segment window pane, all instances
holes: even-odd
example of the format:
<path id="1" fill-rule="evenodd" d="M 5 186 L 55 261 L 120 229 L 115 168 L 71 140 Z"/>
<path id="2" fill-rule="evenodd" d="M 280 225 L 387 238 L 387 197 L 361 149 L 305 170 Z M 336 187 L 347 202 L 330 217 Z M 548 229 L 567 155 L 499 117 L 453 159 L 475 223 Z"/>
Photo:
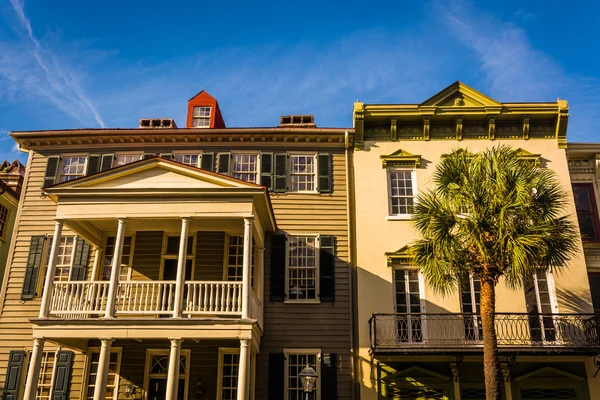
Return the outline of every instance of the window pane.
<path id="1" fill-rule="evenodd" d="M 67 281 L 70 276 L 72 257 L 73 247 L 75 238 L 71 236 L 72 237 L 61 237 L 61 242 L 58 248 L 57 261 L 56 268 L 55 281 Z M 50 237 L 49 240 L 48 249 L 52 249 L 53 237 Z M 49 265 L 50 257 L 50 250 L 48 252 L 46 263 L 47 267 Z"/>
<path id="2" fill-rule="evenodd" d="M 141 160 L 142 154 L 127 155 L 119 154 L 117 155 L 116 156 L 116 165 L 119 166 Z"/>
<path id="3" fill-rule="evenodd" d="M 239 354 L 223 354 L 223 363 L 221 387 L 221 400 L 237 400 L 237 384 L 238 380 L 239 358 Z"/>
<path id="4" fill-rule="evenodd" d="M 122 281 L 129 280 L 130 264 L 131 259 L 132 237 L 127 235 L 124 239 L 120 273 L 118 278 Z M 107 237 L 106 247 L 104 253 L 104 258 L 102 280 L 110 280 L 112 266 L 112 262 L 114 255 L 116 237 Z"/>
<path id="5" fill-rule="evenodd" d="M 592 205 L 590 195 L 589 186 L 585 185 L 573 185 L 573 190 L 575 201 L 576 208 L 577 212 L 593 212 Z"/>
<path id="6" fill-rule="evenodd" d="M 399 215 L 410 214 L 413 212 L 414 198 L 412 183 L 412 171 L 390 171 L 389 175 L 390 183 L 390 193 L 391 215 Z"/>
<path id="7" fill-rule="evenodd" d="M 165 254 L 172 255 L 178 255 L 179 251 L 179 247 L 180 237 L 178 236 L 169 236 L 167 239 L 167 246 Z M 193 236 L 189 236 L 187 243 L 187 255 L 193 254 Z"/>
<path id="8" fill-rule="evenodd" d="M 292 191 L 315 191 L 315 158 L 311 155 L 290 155 L 290 183 Z"/>
<path id="9" fill-rule="evenodd" d="M 257 182 L 258 165 L 257 158 L 257 154 L 233 154 L 233 167 L 232 176 L 237 179 L 243 180 L 248 182 L 255 183 Z"/>
<path id="10" fill-rule="evenodd" d="M 318 277 L 316 259 L 316 237 L 296 237 L 290 236 L 288 239 L 288 299 L 293 300 L 301 300 L 316 299 L 316 285 Z"/>
<path id="11" fill-rule="evenodd" d="M 196 167 L 200 166 L 199 165 L 199 155 L 197 154 L 175 154 L 174 158 L 177 162 Z"/>
<path id="12" fill-rule="evenodd" d="M 86 160 L 88 159 L 85 157 L 64 157 L 62 161 L 62 165 L 60 171 L 60 177 L 59 182 L 64 182 L 72 180 L 82 176 L 85 174 Z"/>
<path id="13" fill-rule="evenodd" d="M 578 219 L 582 240 L 587 241 L 596 241 L 597 237 L 595 229 L 595 220 L 593 215 L 582 215 L 578 215 Z"/>
<path id="14" fill-rule="evenodd" d="M 319 372 L 317 364 L 317 354 L 287 354 L 286 360 L 287 364 L 288 379 L 287 383 L 288 399 L 290 400 L 294 399 L 301 400 L 305 400 L 305 393 L 304 393 L 301 380 L 298 378 L 298 374 L 307 366 L 311 367 L 318 373 Z M 319 385 L 319 378 L 317 378 L 317 383 L 316 388 L 318 393 Z"/>

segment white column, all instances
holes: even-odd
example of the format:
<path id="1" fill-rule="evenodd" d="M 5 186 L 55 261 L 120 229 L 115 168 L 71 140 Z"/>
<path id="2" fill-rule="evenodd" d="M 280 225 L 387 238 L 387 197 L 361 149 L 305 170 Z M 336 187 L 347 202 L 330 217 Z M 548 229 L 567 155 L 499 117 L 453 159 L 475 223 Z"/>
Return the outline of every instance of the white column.
<path id="1" fill-rule="evenodd" d="M 184 298 L 185 272 L 186 272 L 186 261 L 188 241 L 189 218 L 182 218 L 179 252 L 178 257 L 177 271 L 175 293 L 175 302 L 174 306 L 173 317 L 178 318 L 182 317 Z"/>
<path id="2" fill-rule="evenodd" d="M 171 345 L 170 349 L 169 364 L 167 380 L 166 399 L 171 400 L 176 400 L 177 396 L 179 381 L 180 353 L 181 355 L 181 343 L 184 341 L 180 338 L 170 338 Z"/>
<path id="3" fill-rule="evenodd" d="M 265 249 L 261 247 L 256 247 L 255 265 L 256 293 L 260 301 L 264 304 L 264 255 Z"/>
<path id="4" fill-rule="evenodd" d="M 249 400 L 250 387 L 249 383 L 250 375 L 249 370 L 250 362 L 250 348 L 249 350 L 250 343 L 250 339 L 240 339 L 240 351 L 239 364 L 238 375 L 237 396 L 237 400 Z"/>
<path id="5" fill-rule="evenodd" d="M 45 339 L 34 339 L 32 352 L 31 353 L 25 388 L 23 400 L 35 400 L 36 396 L 43 353 Z"/>
<path id="6" fill-rule="evenodd" d="M 47 318 L 49 314 L 54 280 L 55 278 L 56 266 L 61 239 L 63 224 L 63 220 L 56 220 L 52 244 L 50 252 L 48 268 L 47 267 L 42 297 L 39 318 Z"/>
<path id="7" fill-rule="evenodd" d="M 249 318 L 250 290 L 251 280 L 250 276 L 251 272 L 252 242 L 253 220 L 252 218 L 244 218 L 243 264 L 242 295 L 242 318 Z"/>
<path id="8" fill-rule="evenodd" d="M 116 299 L 118 291 L 120 267 L 122 259 L 123 246 L 126 220 L 125 218 L 118 218 L 118 226 L 114 252 L 111 268 L 111 276 L 108 293 L 107 304 L 105 312 L 105 318 L 113 318 L 115 313 Z"/>
<path id="9" fill-rule="evenodd" d="M 106 395 L 106 387 L 108 379 L 109 366 L 110 362 L 110 356 L 111 346 L 114 339 L 101 339 L 101 347 L 100 351 L 98 367 L 97 372 L 93 400 L 104 400 Z"/>

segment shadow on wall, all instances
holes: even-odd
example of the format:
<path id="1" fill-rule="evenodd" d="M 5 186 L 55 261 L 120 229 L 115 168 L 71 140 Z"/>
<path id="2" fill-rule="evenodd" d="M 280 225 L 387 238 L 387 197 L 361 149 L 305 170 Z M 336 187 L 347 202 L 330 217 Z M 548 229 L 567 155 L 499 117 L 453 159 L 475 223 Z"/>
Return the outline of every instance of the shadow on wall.
<path id="1" fill-rule="evenodd" d="M 556 295 L 560 314 L 561 313 L 584 314 L 593 313 L 593 309 L 591 295 L 589 291 L 582 290 L 568 291 L 561 289 L 556 289 Z"/>

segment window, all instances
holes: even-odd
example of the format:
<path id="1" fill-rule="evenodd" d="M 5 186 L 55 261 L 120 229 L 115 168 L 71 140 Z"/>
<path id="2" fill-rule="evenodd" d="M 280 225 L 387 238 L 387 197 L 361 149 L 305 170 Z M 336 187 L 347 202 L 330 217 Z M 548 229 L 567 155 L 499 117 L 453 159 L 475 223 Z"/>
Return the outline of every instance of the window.
<path id="1" fill-rule="evenodd" d="M 593 184 L 589 183 L 589 184 L 572 184 L 577 215 L 579 223 L 580 231 L 583 241 L 587 241 L 594 242 L 599 240 L 600 236 L 598 233 L 599 224 Z"/>
<path id="2" fill-rule="evenodd" d="M 9 212 L 8 208 L 3 205 L 0 204 L 0 238 L 4 237 Z"/>
<path id="3" fill-rule="evenodd" d="M 287 236 L 287 278 L 286 287 L 287 299 L 291 301 L 314 301 L 318 300 L 317 295 L 318 291 L 319 277 L 318 264 L 319 266 L 318 236 Z"/>
<path id="4" fill-rule="evenodd" d="M 320 350 L 285 350 L 285 400 L 304 400 L 305 394 L 302 387 L 302 383 L 298 376 L 298 375 L 307 365 L 312 367 L 316 372 L 318 376 L 315 387 L 315 394 L 313 398 L 315 400 L 320 399 L 320 381 L 321 377 L 320 364 Z"/>
<path id="5" fill-rule="evenodd" d="M 61 166 L 59 171 L 60 175 L 59 182 L 64 182 L 68 181 L 84 176 L 86 171 L 87 157 L 85 156 L 64 156 L 62 160 Z"/>
<path id="6" fill-rule="evenodd" d="M 71 270 L 75 240 L 75 236 L 61 236 L 61 242 L 58 248 L 57 260 L 55 276 L 55 281 L 65 281 L 69 280 Z M 46 268 L 48 268 L 50 258 L 50 254 L 53 241 L 53 237 L 50 237 L 48 241 Z"/>
<path id="7" fill-rule="evenodd" d="M 148 399 L 156 399 L 165 398 L 169 363 L 169 350 L 159 350 L 151 349 L 146 352 L 145 392 L 148 394 Z M 181 349 L 179 368 L 179 375 L 178 400 L 183 400 L 188 398 L 190 362 L 191 351 L 188 349 Z"/>
<path id="8" fill-rule="evenodd" d="M 462 313 L 472 315 L 464 315 L 463 318 L 465 329 L 465 340 L 483 340 L 483 334 L 480 317 L 480 302 L 481 282 L 479 276 L 477 275 L 470 274 L 469 279 L 466 279 L 460 282 L 461 296 L 461 303 Z"/>
<path id="9" fill-rule="evenodd" d="M 243 279 L 243 236 L 229 236 L 229 240 L 227 246 L 227 263 L 225 280 L 230 281 L 236 281 L 241 282 Z M 255 245 L 253 241 L 251 264 L 251 287 L 254 287 L 254 263 Z"/>
<path id="10" fill-rule="evenodd" d="M 193 107 L 193 116 L 192 127 L 201 128 L 208 128 L 210 125 L 211 107 Z"/>
<path id="11" fill-rule="evenodd" d="M 177 162 L 195 167 L 200 167 L 200 158 L 201 158 L 200 154 L 196 153 L 175 153 L 174 156 L 174 160 Z"/>
<path id="12" fill-rule="evenodd" d="M 239 350 L 235 349 L 225 349 L 219 348 L 219 359 L 218 374 L 219 372 L 217 387 L 217 400 L 237 400 L 237 394 L 238 373 L 239 365 Z"/>
<path id="13" fill-rule="evenodd" d="M 121 357 L 121 353 L 120 349 L 112 349 L 110 353 L 107 384 L 106 385 L 106 400 L 113 400 L 117 399 L 119 390 L 119 378 Z M 100 356 L 99 350 L 95 349 L 89 356 L 87 391 L 86 400 L 93 400 L 96 383 L 98 367 Z"/>
<path id="14" fill-rule="evenodd" d="M 121 154 L 116 154 L 115 159 L 115 164 L 116 166 L 120 166 L 134 162 L 142 159 L 142 153 L 119 153 Z"/>
<path id="15" fill-rule="evenodd" d="M 257 183 L 258 169 L 258 154 L 238 154 L 234 153 L 232 159 L 232 177 L 252 183 Z"/>
<path id="16" fill-rule="evenodd" d="M 43 352 L 36 396 L 36 400 L 51 400 L 51 395 L 53 380 L 53 375 L 55 360 L 56 352 Z"/>
<path id="17" fill-rule="evenodd" d="M 163 263 L 162 280 L 171 280 L 175 281 L 177 276 L 177 270 L 180 236 L 173 236 L 165 235 L 163 242 L 163 246 L 162 259 Z M 193 275 L 193 269 L 195 249 L 195 236 L 188 236 L 187 245 L 185 280 L 191 280 Z"/>
<path id="18" fill-rule="evenodd" d="M 133 238 L 127 235 L 124 239 L 122 256 L 119 277 L 120 281 L 130 280 L 132 255 L 133 253 Z M 104 255 L 104 259 L 102 275 L 102 280 L 106 281 L 110 280 L 115 247 L 116 237 L 113 236 L 107 237 Z"/>
<path id="19" fill-rule="evenodd" d="M 556 340 L 556 329 L 554 325 L 554 320 L 552 316 L 555 307 L 554 298 L 554 289 L 552 273 L 537 272 L 532 277 L 524 280 L 524 288 L 527 312 L 529 316 L 529 323 L 531 339 L 535 342 Z"/>
<path id="20" fill-rule="evenodd" d="M 398 340 L 402 342 L 417 342 L 422 341 L 423 336 L 422 332 L 421 311 L 421 285 L 418 270 L 406 268 L 399 268 L 394 270 L 395 290 L 395 300 L 396 312 L 399 314 L 397 324 L 398 336 Z"/>
<path id="21" fill-rule="evenodd" d="M 313 153 L 312 155 L 289 155 L 290 165 L 290 190 L 296 192 L 312 192 L 316 191 L 315 177 L 316 171 L 316 157 Z"/>
<path id="22" fill-rule="evenodd" d="M 414 201 L 416 193 L 414 171 L 406 170 L 389 170 L 388 174 L 389 180 L 389 212 L 391 216 L 409 216 L 413 211 Z"/>

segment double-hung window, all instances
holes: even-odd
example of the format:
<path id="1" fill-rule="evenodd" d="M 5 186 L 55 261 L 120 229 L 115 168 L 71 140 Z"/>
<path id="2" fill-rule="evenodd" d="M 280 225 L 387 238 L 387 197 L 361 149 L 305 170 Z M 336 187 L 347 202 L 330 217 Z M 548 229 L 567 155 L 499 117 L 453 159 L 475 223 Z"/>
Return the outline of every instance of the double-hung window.
<path id="1" fill-rule="evenodd" d="M 106 384 L 106 391 L 105 400 L 114 400 L 118 398 L 119 388 L 119 378 L 121 358 L 121 349 L 117 348 L 113 348 L 110 352 L 109 366 L 108 371 L 108 378 Z M 100 359 L 100 353 L 99 349 L 93 349 L 89 355 L 88 374 L 86 400 L 93 400 L 97 379 L 98 368 Z"/>
<path id="2" fill-rule="evenodd" d="M 412 214 L 415 201 L 416 189 L 416 182 L 414 170 L 394 169 L 388 170 L 389 194 L 389 214 L 391 217 L 402 218 L 408 218 Z"/>
<path id="3" fill-rule="evenodd" d="M 195 167 L 200 167 L 200 163 L 201 155 L 198 153 L 185 153 L 177 152 L 179 153 L 174 153 L 174 161 Z"/>
<path id="4" fill-rule="evenodd" d="M 243 279 L 243 236 L 230 236 L 227 245 L 227 262 L 225 279 L 228 281 L 234 281 L 241 282 Z M 254 256 L 255 244 L 253 243 L 251 259 L 251 287 L 254 287 Z"/>
<path id="5" fill-rule="evenodd" d="M 320 350 L 285 350 L 285 400 L 304 400 L 305 396 L 301 379 L 297 375 L 307 366 L 312 367 L 316 372 L 318 376 L 315 386 L 314 396 L 311 399 L 318 400 L 321 398 L 320 393 L 320 378 L 321 374 L 320 367 Z"/>
<path id="6" fill-rule="evenodd" d="M 62 236 L 58 247 L 55 277 L 55 281 L 65 281 L 69 280 L 72 266 L 74 248 L 75 238 L 74 236 Z M 48 241 L 46 264 L 47 269 L 50 261 L 50 256 L 52 245 L 54 238 L 50 237 Z"/>
<path id="7" fill-rule="evenodd" d="M 52 390 L 54 374 L 54 369 L 56 354 L 54 351 L 47 351 L 42 353 L 41 365 L 39 375 L 37 392 L 36 393 L 36 400 L 50 400 Z"/>
<path id="8" fill-rule="evenodd" d="M 572 184 L 576 209 L 582 241 L 595 242 L 600 241 L 598 212 L 595 199 L 594 188 L 593 183 L 585 183 L 581 184 Z"/>
<path id="9" fill-rule="evenodd" d="M 4 238 L 5 233 L 6 229 L 6 225 L 8 220 L 9 211 L 8 208 L 3 205 L 0 204 L 0 238 Z"/>
<path id="10" fill-rule="evenodd" d="M 63 156 L 60 166 L 59 173 L 59 182 L 64 182 L 68 181 L 84 176 L 86 172 L 87 156 L 79 155 L 73 156 Z"/>
<path id="11" fill-rule="evenodd" d="M 162 258 L 163 262 L 162 279 L 165 280 L 171 280 L 175 281 L 177 276 L 177 269 L 180 239 L 180 235 L 164 235 Z M 195 236 L 189 236 L 187 242 L 185 279 L 190 281 L 193 277 L 193 272 L 195 253 Z"/>
<path id="12" fill-rule="evenodd" d="M 218 380 L 217 385 L 217 400 L 237 400 L 237 395 L 238 374 L 239 366 L 239 349 L 221 348 L 219 350 Z"/>
<path id="13" fill-rule="evenodd" d="M 122 256 L 119 274 L 119 281 L 131 280 L 131 265 L 133 250 L 133 238 L 129 236 L 124 237 Z M 105 249 L 102 276 L 102 280 L 108 281 L 110 279 L 112 267 L 112 263 L 114 256 L 116 237 L 112 236 L 107 237 Z"/>
<path id="14" fill-rule="evenodd" d="M 290 154 L 289 159 L 289 179 L 290 191 L 295 192 L 316 192 L 316 179 L 317 163 L 315 154 Z"/>
<path id="15" fill-rule="evenodd" d="M 115 165 L 118 166 L 125 165 L 142 159 L 143 154 L 138 152 L 139 153 L 117 153 L 115 157 Z"/>
<path id="16" fill-rule="evenodd" d="M 237 179 L 243 180 L 252 183 L 258 183 L 258 153 L 232 153 L 232 170 L 231 176 Z"/>
<path id="17" fill-rule="evenodd" d="M 197 106 L 193 108 L 193 116 L 192 127 L 199 128 L 206 128 L 210 127 L 211 107 L 200 106 L 200 107 Z"/>
<path id="18" fill-rule="evenodd" d="M 319 285 L 319 236 L 287 236 L 286 291 L 288 301 L 307 301 L 311 302 L 318 301 Z"/>

